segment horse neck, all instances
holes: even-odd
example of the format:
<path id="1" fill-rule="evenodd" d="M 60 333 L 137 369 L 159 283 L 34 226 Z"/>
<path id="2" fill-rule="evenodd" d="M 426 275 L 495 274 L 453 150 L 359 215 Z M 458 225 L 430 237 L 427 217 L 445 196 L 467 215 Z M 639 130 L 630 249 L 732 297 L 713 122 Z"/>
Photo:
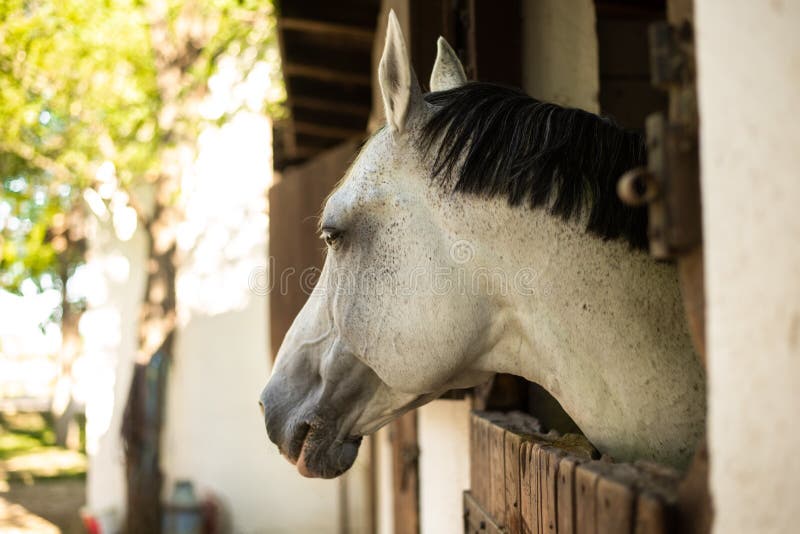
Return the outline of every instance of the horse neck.
<path id="1" fill-rule="evenodd" d="M 521 376 L 542 386 L 553 395 L 586 435 L 600 449 L 622 460 L 646 458 L 678 466 L 685 465 L 689 452 L 704 428 L 704 386 L 702 370 L 694 353 L 682 312 L 675 266 L 655 262 L 643 252 L 630 250 L 625 242 L 603 240 L 585 233 L 580 223 L 562 221 L 540 209 L 510 208 L 503 199 L 483 200 L 460 195 L 460 206 L 444 217 L 449 233 L 474 244 L 474 268 L 504 273 L 507 280 L 522 272 L 534 282 L 531 294 L 512 285 L 510 291 L 479 296 L 491 323 L 476 346 L 480 355 L 465 371 L 502 372 Z"/>
<path id="2" fill-rule="evenodd" d="M 520 375 L 541 384 L 555 394 L 561 389 L 557 376 L 570 381 L 571 374 L 598 366 L 598 355 L 606 355 L 603 371 L 612 372 L 616 365 L 637 357 L 637 352 L 660 341 L 654 338 L 685 331 L 682 323 L 676 273 L 672 266 L 656 263 L 643 252 L 633 251 L 623 241 L 608 241 L 587 234 L 579 221 L 564 221 L 548 214 L 543 210 L 508 206 L 504 199 L 480 199 L 465 197 L 460 202 L 461 218 L 449 217 L 450 224 L 455 222 L 475 245 L 474 268 L 504 273 L 509 289 L 488 296 L 493 322 L 486 343 L 490 348 L 478 364 L 481 369 Z"/>

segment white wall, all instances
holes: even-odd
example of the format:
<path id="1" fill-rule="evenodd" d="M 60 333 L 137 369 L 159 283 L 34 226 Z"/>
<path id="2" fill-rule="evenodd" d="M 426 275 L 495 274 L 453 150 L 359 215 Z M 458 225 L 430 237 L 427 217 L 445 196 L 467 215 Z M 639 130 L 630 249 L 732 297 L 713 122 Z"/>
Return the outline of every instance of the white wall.
<path id="1" fill-rule="evenodd" d="M 800 121 L 800 5 L 797 1 L 696 0 L 699 100 L 701 119 L 702 176 L 706 269 L 709 387 L 709 440 L 711 464 L 711 486 L 716 514 L 714 533 L 797 533 L 800 491 L 800 431 L 797 424 L 800 402 Z"/>
<path id="2" fill-rule="evenodd" d="M 222 504 L 230 531 L 238 533 L 338 533 L 341 481 L 306 480 L 269 444 L 257 400 L 269 374 L 267 297 L 254 285 L 267 263 L 267 223 L 265 193 L 271 175 L 269 120 L 257 114 L 245 112 L 220 129 L 211 128 L 201 136 L 198 163 L 187 172 L 183 189 L 187 218 L 179 233 L 179 246 L 185 258 L 178 275 L 179 328 L 168 388 L 162 462 L 166 477 L 165 495 L 176 478 L 193 479 L 200 493 L 211 492 Z M 129 242 L 119 242 L 108 224 L 101 224 L 92 244 L 90 267 L 96 282 L 88 311 L 81 324 L 95 383 L 88 394 L 87 407 L 89 453 L 88 504 L 96 512 L 114 508 L 122 518 L 125 504 L 124 459 L 119 437 L 122 412 L 127 396 L 136 344 L 136 327 L 144 281 L 145 242 L 140 233 Z M 363 503 L 363 468 L 358 467 L 351 491 L 355 500 L 349 504 L 351 525 L 363 525 L 366 509 Z"/>
<path id="3" fill-rule="evenodd" d="M 169 483 L 180 477 L 193 480 L 201 491 L 209 491 L 222 502 L 234 532 L 336 532 L 339 514 L 338 481 L 304 480 L 268 440 L 257 401 L 268 377 L 268 301 L 259 280 L 267 263 L 267 236 L 266 193 L 271 174 L 269 120 L 255 113 L 241 112 L 223 128 L 210 128 L 200 136 L 198 161 L 183 185 L 187 215 L 179 236 L 179 246 L 186 255 L 177 280 L 179 324 L 174 363 L 169 382 L 163 462 Z"/>
<path id="4" fill-rule="evenodd" d="M 470 468 L 469 453 L 470 441 L 469 422 L 470 400 L 438 400 L 418 409 L 418 439 L 420 450 L 419 467 L 420 483 L 420 529 L 422 534 L 458 534 L 463 532 L 463 491 L 470 488 Z"/>
<path id="5" fill-rule="evenodd" d="M 438 400 L 417 409 L 419 460 L 419 488 L 420 534 L 457 534 L 463 532 L 463 493 L 470 486 L 469 435 L 469 422 L 470 400 Z M 392 459 L 392 447 L 389 427 L 384 427 L 375 435 L 376 455 L 376 473 L 377 533 L 390 534 L 394 531 L 394 513 Z"/>
<path id="6" fill-rule="evenodd" d="M 86 381 L 85 397 L 87 422 L 86 433 L 89 468 L 87 476 L 87 501 L 89 508 L 95 512 L 112 512 L 120 519 L 124 515 L 125 492 L 124 458 L 120 433 L 123 412 L 129 389 L 137 346 L 137 319 L 145 281 L 145 238 L 139 230 L 130 241 L 124 242 L 117 239 L 110 223 L 98 223 L 91 237 L 87 266 L 92 283 L 88 296 L 88 309 L 81 318 L 80 328 L 84 342 L 85 374 L 92 379 Z"/>

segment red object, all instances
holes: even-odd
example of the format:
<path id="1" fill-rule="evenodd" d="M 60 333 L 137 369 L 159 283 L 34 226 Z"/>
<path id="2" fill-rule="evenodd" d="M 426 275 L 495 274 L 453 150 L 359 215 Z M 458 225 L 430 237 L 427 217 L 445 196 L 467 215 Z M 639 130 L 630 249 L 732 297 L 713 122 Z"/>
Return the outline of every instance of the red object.
<path id="1" fill-rule="evenodd" d="M 102 534 L 99 522 L 97 520 L 94 516 L 84 515 L 82 518 L 84 527 L 86 530 L 87 534 Z"/>

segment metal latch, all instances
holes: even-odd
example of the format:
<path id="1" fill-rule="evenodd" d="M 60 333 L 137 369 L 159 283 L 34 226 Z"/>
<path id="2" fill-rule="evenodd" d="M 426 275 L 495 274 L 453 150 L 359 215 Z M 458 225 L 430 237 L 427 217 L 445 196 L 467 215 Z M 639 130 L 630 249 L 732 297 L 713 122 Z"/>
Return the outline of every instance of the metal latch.
<path id="1" fill-rule="evenodd" d="M 646 122 L 648 165 L 626 172 L 618 183 L 618 194 L 624 203 L 635 206 L 648 205 L 648 232 L 651 254 L 660 259 L 675 258 L 690 251 L 702 242 L 696 99 L 694 84 L 693 33 L 688 21 L 676 27 L 663 21 L 650 26 L 651 74 L 653 84 L 668 91 L 670 98 L 670 113 L 668 119 L 662 112 L 649 115 Z"/>

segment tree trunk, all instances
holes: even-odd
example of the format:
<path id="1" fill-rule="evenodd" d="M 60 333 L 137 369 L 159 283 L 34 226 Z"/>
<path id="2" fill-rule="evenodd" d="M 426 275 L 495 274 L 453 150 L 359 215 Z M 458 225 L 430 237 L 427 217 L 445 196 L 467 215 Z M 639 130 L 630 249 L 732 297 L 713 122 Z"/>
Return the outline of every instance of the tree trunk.
<path id="1" fill-rule="evenodd" d="M 83 310 L 69 302 L 67 291 L 67 282 L 70 276 L 69 268 L 71 258 L 85 254 L 85 244 L 82 229 L 68 229 L 64 230 L 65 248 L 59 255 L 59 272 L 61 300 L 61 314 L 60 327 L 62 339 L 58 359 L 59 368 L 51 404 L 51 415 L 53 422 L 56 445 L 64 447 L 76 448 L 75 440 L 69 440 L 70 428 L 74 426 L 74 419 L 76 408 L 72 393 L 74 383 L 72 373 L 74 363 L 80 353 L 82 345 L 79 329 L 79 324 Z"/>
<path id="2" fill-rule="evenodd" d="M 163 0 L 151 0 L 146 6 L 150 27 L 151 42 L 154 54 L 160 103 L 158 122 L 164 147 L 160 153 L 161 170 L 155 182 L 155 199 L 152 215 L 146 218 L 145 228 L 149 241 L 146 288 L 139 319 L 139 347 L 134 377 L 127 402 L 123 435 L 126 446 L 126 464 L 128 492 L 125 531 L 130 534 L 146 533 L 157 534 L 161 533 L 161 512 L 162 476 L 160 464 L 160 448 L 165 382 L 159 380 L 159 388 L 147 387 L 145 371 L 155 353 L 159 355 L 158 372 L 169 366 L 173 353 L 176 324 L 176 274 L 179 263 L 176 241 L 177 226 L 182 219 L 182 212 L 177 204 L 183 170 L 193 158 L 195 147 L 192 124 L 197 120 L 197 101 L 203 96 L 192 90 L 195 80 L 190 71 L 208 39 L 215 32 L 214 24 L 203 18 L 191 0 L 186 1 L 174 21 L 169 20 L 168 3 Z M 147 407 L 156 402 L 157 417 L 148 417 Z"/>

